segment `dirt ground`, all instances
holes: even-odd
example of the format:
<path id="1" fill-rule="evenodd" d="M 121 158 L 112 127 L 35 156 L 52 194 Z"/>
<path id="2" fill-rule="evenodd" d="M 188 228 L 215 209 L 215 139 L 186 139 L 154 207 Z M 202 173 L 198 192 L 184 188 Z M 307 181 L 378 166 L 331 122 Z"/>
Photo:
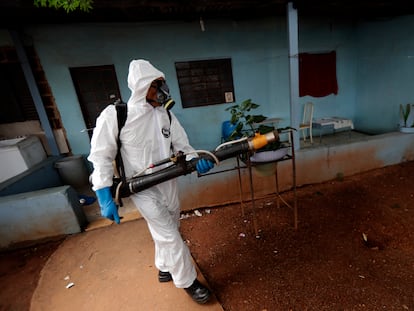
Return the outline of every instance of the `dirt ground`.
<path id="1" fill-rule="evenodd" d="M 410 182 L 414 172 L 414 161 L 324 183 L 300 187 L 297 192 L 299 221 L 297 231 L 293 226 L 293 211 L 282 204 L 278 209 L 274 196 L 256 202 L 255 210 L 249 205 L 244 206 L 244 216 L 239 204 L 210 209 L 201 210 L 202 216 L 182 217 L 182 232 L 199 267 L 225 311 L 322 310 L 414 310 L 414 189 Z M 14 251 L 2 252 L 0 258 L 0 310 L 29 310 L 32 294 L 36 287 L 41 269 L 62 241 L 60 240 Z M 256 218 L 261 237 L 256 237 L 253 222 Z M 292 202 L 293 192 L 284 193 L 285 200 Z M 128 291 L 127 287 L 118 290 Z M 116 258 L 121 263 L 123 258 Z"/>

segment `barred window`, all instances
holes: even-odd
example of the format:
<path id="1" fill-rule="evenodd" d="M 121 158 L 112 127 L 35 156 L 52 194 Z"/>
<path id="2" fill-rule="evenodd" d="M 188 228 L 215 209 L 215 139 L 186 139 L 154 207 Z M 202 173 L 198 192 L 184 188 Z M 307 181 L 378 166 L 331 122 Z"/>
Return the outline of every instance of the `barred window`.
<path id="1" fill-rule="evenodd" d="M 231 59 L 219 59 L 177 62 L 175 63 L 176 71 L 180 92 L 182 104 L 183 108 L 211 105 L 235 102 L 233 81 Z"/>

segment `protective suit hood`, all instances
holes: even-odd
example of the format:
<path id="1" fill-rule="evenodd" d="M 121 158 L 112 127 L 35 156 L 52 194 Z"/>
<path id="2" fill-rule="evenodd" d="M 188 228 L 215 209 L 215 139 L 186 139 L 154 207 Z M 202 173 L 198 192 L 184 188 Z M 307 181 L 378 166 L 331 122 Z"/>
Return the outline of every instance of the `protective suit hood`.
<path id="1" fill-rule="evenodd" d="M 164 73 L 155 68 L 149 61 L 141 59 L 131 61 L 129 67 L 128 80 L 128 86 L 132 93 L 128 101 L 128 105 L 130 106 L 142 104 L 142 105 L 146 104 L 146 96 L 149 88 L 152 82 L 153 81 L 159 78 L 165 78 Z"/>

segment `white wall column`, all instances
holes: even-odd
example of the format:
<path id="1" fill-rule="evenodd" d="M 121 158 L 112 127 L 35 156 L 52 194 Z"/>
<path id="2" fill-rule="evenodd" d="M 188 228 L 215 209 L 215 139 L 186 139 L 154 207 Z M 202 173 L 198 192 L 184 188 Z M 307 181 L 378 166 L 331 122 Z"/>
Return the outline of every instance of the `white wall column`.
<path id="1" fill-rule="evenodd" d="M 289 73 L 290 102 L 290 117 L 291 121 L 290 123 L 292 127 L 298 130 L 293 132 L 293 139 L 294 145 L 296 150 L 300 149 L 299 134 L 299 127 L 301 116 L 299 106 L 299 65 L 298 58 L 299 60 L 298 43 L 298 24 L 297 9 L 294 8 L 292 1 L 287 4 L 288 42 Z"/>

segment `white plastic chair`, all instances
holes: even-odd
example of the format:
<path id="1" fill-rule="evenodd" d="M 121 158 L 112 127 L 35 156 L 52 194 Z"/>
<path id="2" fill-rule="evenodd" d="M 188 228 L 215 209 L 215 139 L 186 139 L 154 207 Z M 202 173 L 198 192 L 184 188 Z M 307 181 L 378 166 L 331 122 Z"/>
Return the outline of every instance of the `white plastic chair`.
<path id="1" fill-rule="evenodd" d="M 311 144 L 313 144 L 312 127 L 313 114 L 314 106 L 312 102 L 307 102 L 304 106 L 303 120 L 299 127 L 299 130 L 302 131 L 304 141 L 306 141 L 307 134 L 306 136 L 307 129 L 309 131 L 309 135 Z"/>

